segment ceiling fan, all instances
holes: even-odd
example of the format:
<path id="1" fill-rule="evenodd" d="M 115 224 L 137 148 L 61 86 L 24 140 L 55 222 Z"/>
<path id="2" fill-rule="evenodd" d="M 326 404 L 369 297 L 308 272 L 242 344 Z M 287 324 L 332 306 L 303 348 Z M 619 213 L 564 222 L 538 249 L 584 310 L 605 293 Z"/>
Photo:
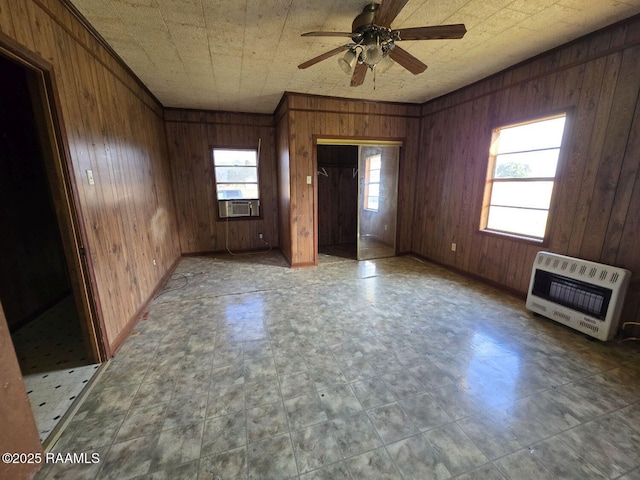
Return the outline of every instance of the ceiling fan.
<path id="1" fill-rule="evenodd" d="M 462 38 L 466 32 L 465 24 L 456 24 L 436 26 L 428 26 L 398 29 L 392 29 L 390 25 L 404 7 L 409 0 L 381 0 L 381 3 L 371 3 L 366 5 L 361 13 L 353 20 L 351 32 L 314 31 L 301 34 L 304 36 L 351 37 L 351 42 L 324 53 L 299 65 L 298 69 L 305 69 L 319 62 L 345 51 L 345 55 L 337 61 L 346 74 L 351 74 L 351 86 L 358 86 L 363 84 L 368 68 L 375 72 L 376 66 L 390 58 L 415 75 L 422 73 L 427 68 L 425 64 L 405 50 L 396 45 L 396 42 L 407 40 L 456 39 Z"/>

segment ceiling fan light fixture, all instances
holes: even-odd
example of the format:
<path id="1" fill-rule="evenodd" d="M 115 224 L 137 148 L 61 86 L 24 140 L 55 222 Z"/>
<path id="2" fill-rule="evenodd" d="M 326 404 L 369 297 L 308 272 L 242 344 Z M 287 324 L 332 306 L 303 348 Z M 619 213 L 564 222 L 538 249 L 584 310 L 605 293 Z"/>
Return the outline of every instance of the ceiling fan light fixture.
<path id="1" fill-rule="evenodd" d="M 338 63 L 343 71 L 348 75 L 351 75 L 353 69 L 357 61 L 356 51 L 350 49 L 342 58 L 338 59 Z"/>
<path id="2" fill-rule="evenodd" d="M 380 62 L 376 64 L 375 68 L 377 73 L 384 73 L 388 71 L 394 64 L 395 63 L 391 58 L 389 55 L 385 54 L 383 58 Z"/>
<path id="3" fill-rule="evenodd" d="M 375 66 L 384 56 L 384 52 L 382 49 L 382 45 L 380 45 L 380 38 L 374 34 L 370 34 L 365 37 L 362 47 L 362 60 L 367 66 L 371 67 Z"/>
<path id="4" fill-rule="evenodd" d="M 371 67 L 376 65 L 383 59 L 384 53 L 381 46 L 377 43 L 373 43 L 364 47 L 362 55 L 363 61 L 366 64 Z"/>
<path id="5" fill-rule="evenodd" d="M 302 33 L 303 37 L 315 36 L 324 37 L 350 37 L 351 42 L 328 51 L 298 65 L 298 69 L 305 69 L 335 55 L 348 52 L 337 61 L 344 72 L 351 75 L 351 86 L 356 87 L 362 85 L 368 69 L 374 73 L 374 90 L 375 88 L 375 74 L 383 72 L 396 63 L 414 75 L 422 74 L 428 66 L 407 51 L 396 45 L 397 41 L 409 40 L 461 39 L 467 31 L 464 24 L 439 25 L 394 29 L 391 25 L 409 0 L 375 0 L 365 6 L 362 11 L 353 21 L 351 32 L 317 31 Z"/>

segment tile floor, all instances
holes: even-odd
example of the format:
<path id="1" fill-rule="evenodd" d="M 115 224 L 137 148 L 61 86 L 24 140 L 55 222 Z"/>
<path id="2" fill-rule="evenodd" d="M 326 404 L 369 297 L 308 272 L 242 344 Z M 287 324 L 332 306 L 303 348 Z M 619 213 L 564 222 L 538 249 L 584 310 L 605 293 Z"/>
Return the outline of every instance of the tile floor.
<path id="1" fill-rule="evenodd" d="M 33 411 L 41 442 L 45 442 L 92 378 L 99 366 L 89 363 L 84 346 L 73 298 L 69 296 L 11 335 L 13 341 L 31 406 Z"/>
<path id="2" fill-rule="evenodd" d="M 379 241 L 374 236 L 361 236 L 359 246 L 357 242 L 351 243 L 332 245 L 327 245 L 319 246 L 319 263 L 326 263 L 332 261 L 338 261 L 344 258 L 365 260 L 368 259 L 377 259 L 395 256 L 395 250 L 393 246 Z"/>
<path id="3" fill-rule="evenodd" d="M 158 295 L 55 445 L 54 453 L 98 453 L 99 463 L 76 465 L 46 465 L 36 478 L 57 479 L 347 479 L 640 479 L 640 349 L 634 343 L 601 343 L 524 311 L 522 300 L 408 256 L 361 262 L 347 260 L 327 263 L 314 268 L 288 269 L 278 251 L 267 255 L 246 257 L 211 256 L 183 258 L 162 294 Z"/>

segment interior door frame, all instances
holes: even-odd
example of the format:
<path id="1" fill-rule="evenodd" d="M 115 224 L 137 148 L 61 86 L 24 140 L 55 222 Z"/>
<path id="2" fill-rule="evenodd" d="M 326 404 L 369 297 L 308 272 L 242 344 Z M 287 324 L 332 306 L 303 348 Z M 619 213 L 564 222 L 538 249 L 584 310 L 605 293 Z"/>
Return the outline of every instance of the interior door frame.
<path id="1" fill-rule="evenodd" d="M 319 261 L 319 241 L 318 208 L 318 180 L 317 176 L 318 168 L 318 145 L 347 145 L 360 146 L 364 145 L 377 146 L 399 146 L 398 161 L 398 173 L 400 174 L 402 159 L 403 147 L 406 142 L 406 138 L 396 137 L 377 137 L 355 136 L 324 135 L 312 134 L 313 142 L 312 162 L 313 170 L 313 194 L 314 254 L 313 264 L 317 266 Z M 396 211 L 396 250 L 398 245 L 399 225 L 399 215 Z M 400 179 L 398 178 L 397 194 L 399 200 L 400 192 Z M 358 236 L 359 234 L 359 224 L 358 226 Z"/>
<path id="2" fill-rule="evenodd" d="M 84 225 L 81 220 L 81 210 L 77 201 L 78 193 L 74 179 L 70 153 L 62 117 L 57 113 L 61 111 L 55 80 L 55 72 L 53 66 L 43 58 L 19 45 L 11 38 L 0 32 L 0 55 L 22 66 L 26 70 L 39 137 L 41 141 L 47 178 L 50 186 L 56 217 L 60 232 L 73 295 L 79 315 L 83 338 L 91 363 L 102 363 L 112 356 L 106 336 L 104 322 L 100 314 L 100 306 L 93 269 L 88 252 Z"/>

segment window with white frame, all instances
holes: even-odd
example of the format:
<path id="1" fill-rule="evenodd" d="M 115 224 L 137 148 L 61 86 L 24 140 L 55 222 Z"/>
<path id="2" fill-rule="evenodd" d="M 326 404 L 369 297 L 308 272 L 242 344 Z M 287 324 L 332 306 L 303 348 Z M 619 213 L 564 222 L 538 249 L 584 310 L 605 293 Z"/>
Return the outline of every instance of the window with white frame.
<path id="1" fill-rule="evenodd" d="M 505 126 L 493 130 L 480 230 L 517 236 L 541 242 L 546 238 L 549 212 L 555 183 L 566 117 L 565 113 L 532 121 Z"/>
<path id="2" fill-rule="evenodd" d="M 381 176 L 381 154 L 376 154 L 365 159 L 365 181 L 364 185 L 365 189 L 364 196 L 364 209 L 372 211 L 378 211 L 379 207 L 380 182 Z"/>
<path id="3" fill-rule="evenodd" d="M 214 148 L 212 152 L 217 196 L 217 200 L 232 200 L 259 199 L 258 165 L 257 150 L 253 149 L 246 149 Z"/>

